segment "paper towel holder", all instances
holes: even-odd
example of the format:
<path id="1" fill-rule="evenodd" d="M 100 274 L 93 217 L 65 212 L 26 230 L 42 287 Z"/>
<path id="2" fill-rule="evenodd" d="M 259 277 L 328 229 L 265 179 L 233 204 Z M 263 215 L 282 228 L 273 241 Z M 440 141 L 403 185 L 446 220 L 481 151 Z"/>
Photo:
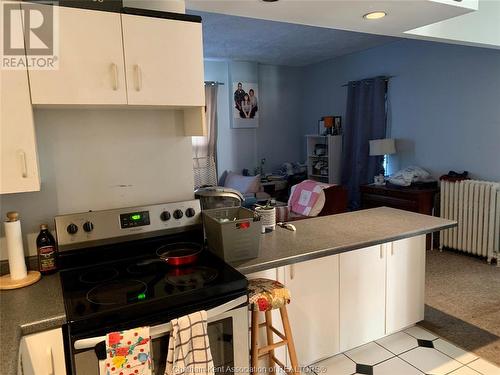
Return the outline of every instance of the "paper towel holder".
<path id="1" fill-rule="evenodd" d="M 36 271 L 28 271 L 26 277 L 21 279 L 13 280 L 11 279 L 10 274 L 5 274 L 7 275 L 0 276 L 0 290 L 7 290 L 20 288 L 31 285 L 35 283 L 40 280 L 41 276 L 40 272 Z M 7 218 L 7 222 L 14 222 L 19 220 L 19 212 L 11 211 L 6 214 Z"/>

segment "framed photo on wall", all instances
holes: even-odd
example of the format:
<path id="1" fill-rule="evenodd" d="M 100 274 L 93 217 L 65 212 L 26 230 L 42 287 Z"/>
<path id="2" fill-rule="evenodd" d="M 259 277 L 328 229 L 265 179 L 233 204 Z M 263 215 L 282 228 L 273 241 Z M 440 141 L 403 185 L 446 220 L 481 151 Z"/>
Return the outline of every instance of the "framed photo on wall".
<path id="1" fill-rule="evenodd" d="M 259 124 L 259 92 L 257 83 L 236 81 L 233 82 L 232 99 L 233 117 L 232 126 L 234 128 L 257 128 Z"/>

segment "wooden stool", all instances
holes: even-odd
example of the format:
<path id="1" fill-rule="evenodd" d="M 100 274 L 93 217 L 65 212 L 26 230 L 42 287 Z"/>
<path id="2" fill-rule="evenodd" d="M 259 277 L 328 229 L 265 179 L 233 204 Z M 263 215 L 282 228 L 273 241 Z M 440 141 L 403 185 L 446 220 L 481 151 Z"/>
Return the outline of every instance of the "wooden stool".
<path id="1" fill-rule="evenodd" d="M 251 332 L 251 365 L 255 374 L 257 370 L 259 357 L 268 356 L 268 367 L 273 368 L 275 363 L 289 374 L 300 374 L 298 362 L 287 312 L 286 304 L 290 303 L 290 294 L 283 284 L 273 280 L 260 278 L 258 279 L 249 280 L 249 299 L 252 311 Z M 287 370 L 284 364 L 275 357 L 274 349 L 285 345 L 287 346 L 291 364 L 291 369 Z M 279 309 L 284 330 L 284 334 L 272 326 L 272 316 L 271 311 L 275 309 Z M 260 327 L 266 327 L 267 345 L 260 348 L 258 346 Z M 259 312 L 265 312 L 265 322 L 260 324 L 258 322 Z M 273 342 L 273 333 L 277 335 L 283 341 Z"/>

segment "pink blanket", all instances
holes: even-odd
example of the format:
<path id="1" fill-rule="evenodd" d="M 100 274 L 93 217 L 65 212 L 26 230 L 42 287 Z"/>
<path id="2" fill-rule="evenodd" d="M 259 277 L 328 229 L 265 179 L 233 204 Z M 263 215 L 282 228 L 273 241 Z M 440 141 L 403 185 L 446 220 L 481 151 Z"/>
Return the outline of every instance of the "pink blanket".
<path id="1" fill-rule="evenodd" d="M 292 187 L 292 193 L 288 203 L 292 212 L 306 216 L 310 216 L 310 212 L 314 207 L 322 193 L 322 190 L 332 186 L 332 185 L 321 183 L 311 180 L 306 180 Z"/>

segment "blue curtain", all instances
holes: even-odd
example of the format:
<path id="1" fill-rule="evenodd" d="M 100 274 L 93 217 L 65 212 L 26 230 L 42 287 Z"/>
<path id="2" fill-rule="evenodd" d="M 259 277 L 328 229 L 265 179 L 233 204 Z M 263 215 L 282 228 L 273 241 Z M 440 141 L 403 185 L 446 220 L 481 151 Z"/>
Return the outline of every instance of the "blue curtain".
<path id="1" fill-rule="evenodd" d="M 342 184 L 347 187 L 349 194 L 349 208 L 353 210 L 360 208 L 360 185 L 374 182 L 373 178 L 379 171 L 384 156 L 369 156 L 369 140 L 374 139 L 385 138 L 386 134 L 386 77 L 376 77 L 359 81 L 352 81 L 348 83 L 348 93 L 344 131 L 344 150 L 342 172 Z"/>

